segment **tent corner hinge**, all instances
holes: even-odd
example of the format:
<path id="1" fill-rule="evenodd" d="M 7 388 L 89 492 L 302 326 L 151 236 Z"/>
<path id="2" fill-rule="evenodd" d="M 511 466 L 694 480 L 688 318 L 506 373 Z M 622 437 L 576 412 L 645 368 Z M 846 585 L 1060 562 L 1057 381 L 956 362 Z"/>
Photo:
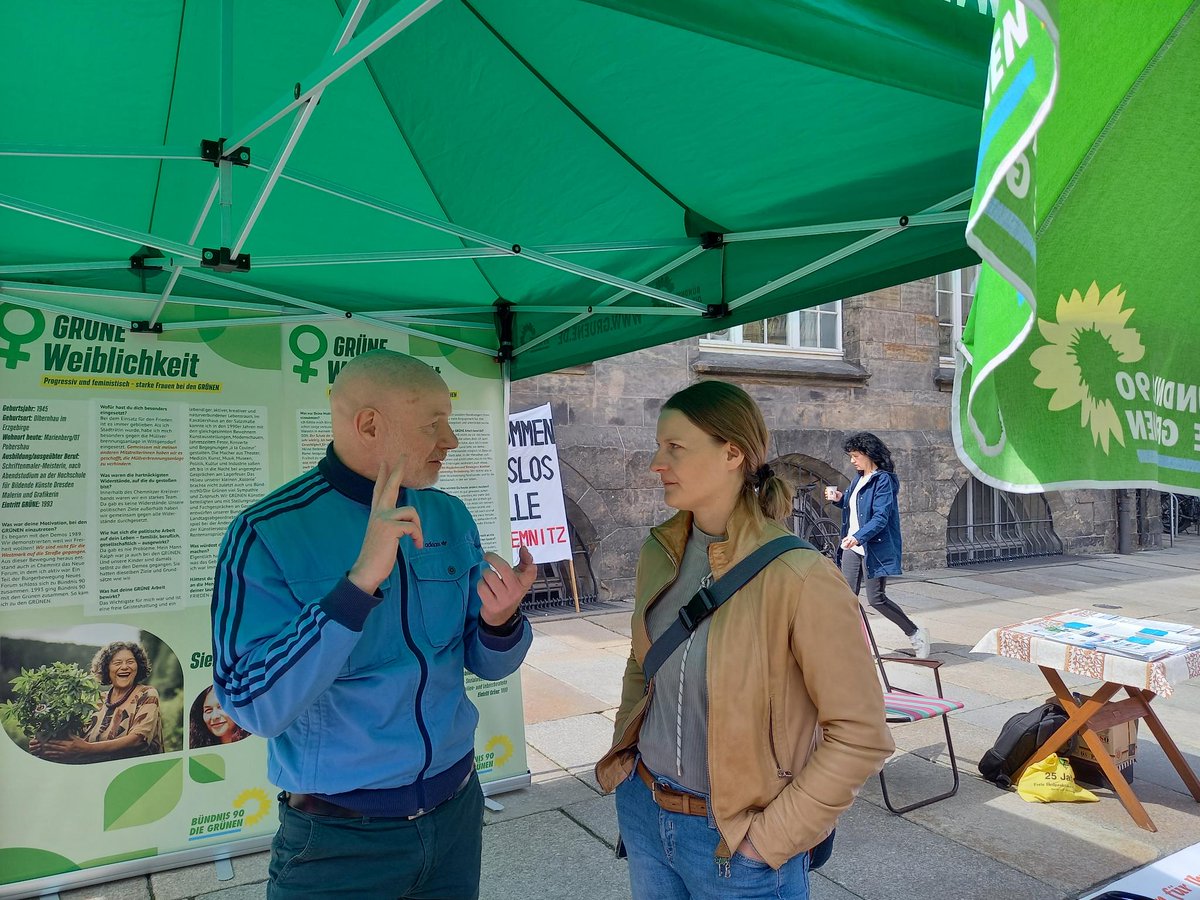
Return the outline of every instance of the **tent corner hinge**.
<path id="1" fill-rule="evenodd" d="M 156 322 L 152 325 L 148 320 L 136 320 L 131 322 L 129 331 L 132 333 L 153 334 L 163 334 L 163 326 L 161 322 Z"/>
<path id="2" fill-rule="evenodd" d="M 251 258 L 249 254 L 240 254 L 233 256 L 230 248 L 226 247 L 218 248 L 203 248 L 200 264 L 204 268 L 223 273 L 234 272 L 248 272 L 251 268 Z"/>
<path id="3" fill-rule="evenodd" d="M 703 250 L 721 249 L 725 243 L 723 234 L 713 231 L 705 231 L 700 236 L 700 244 Z"/>
<path id="4" fill-rule="evenodd" d="M 225 147 L 226 138 L 221 138 L 215 141 L 201 139 L 201 158 L 219 167 L 220 162 L 224 160 L 241 167 L 248 167 L 251 162 L 251 155 L 249 147 L 241 146 L 231 151 L 226 152 Z"/>
<path id="5" fill-rule="evenodd" d="M 503 363 L 510 362 L 513 358 L 514 341 L 513 337 L 515 316 L 512 310 L 512 303 L 499 297 L 494 303 L 496 327 L 499 343 L 498 350 L 495 358 L 497 362 Z"/>
<path id="6" fill-rule="evenodd" d="M 162 271 L 164 267 L 164 259 L 161 257 L 148 255 L 150 254 L 144 252 L 132 255 L 129 259 L 131 269 L 135 271 Z"/>
<path id="7" fill-rule="evenodd" d="M 714 304 L 708 304 L 705 310 L 702 314 L 702 318 L 711 319 L 720 319 L 728 317 L 731 313 L 728 302 L 724 301 Z"/>

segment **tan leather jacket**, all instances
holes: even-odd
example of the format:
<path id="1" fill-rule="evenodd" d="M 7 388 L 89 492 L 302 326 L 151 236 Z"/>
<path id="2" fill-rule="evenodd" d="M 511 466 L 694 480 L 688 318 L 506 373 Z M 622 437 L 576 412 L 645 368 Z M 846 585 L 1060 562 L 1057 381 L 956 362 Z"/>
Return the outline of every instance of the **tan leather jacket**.
<path id="1" fill-rule="evenodd" d="M 794 550 L 776 559 L 712 615 L 708 641 L 707 679 L 709 703 L 708 754 L 712 812 L 721 835 L 735 851 L 747 834 L 758 852 L 774 869 L 817 844 L 829 833 L 867 779 L 878 772 L 895 747 L 885 720 L 881 689 L 859 619 L 857 600 L 832 562 L 814 551 Z M 650 644 L 645 612 L 675 579 L 692 523 L 692 514 L 683 512 L 651 531 L 638 559 L 631 653 L 626 669 L 613 746 L 596 765 L 596 777 L 605 791 L 611 791 L 630 774 L 636 758 L 636 744 L 647 701 L 642 664 Z M 727 526 L 727 540 L 710 545 L 709 556 L 714 580 L 764 543 L 788 533 L 776 523 L 759 521 L 739 506 Z"/>

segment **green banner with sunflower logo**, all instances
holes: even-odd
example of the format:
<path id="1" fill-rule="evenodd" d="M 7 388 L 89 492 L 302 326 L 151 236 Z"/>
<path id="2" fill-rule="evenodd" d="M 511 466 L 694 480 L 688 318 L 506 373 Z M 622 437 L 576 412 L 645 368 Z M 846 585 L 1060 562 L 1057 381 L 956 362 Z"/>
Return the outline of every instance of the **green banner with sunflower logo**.
<path id="1" fill-rule="evenodd" d="M 1200 259 L 1196 252 L 1195 211 L 1200 203 L 1200 168 L 1194 163 L 1200 127 L 1200 0 L 1164 0 L 1155 4 L 1124 4 L 1111 0 L 1087 4 L 1003 0 L 998 4 L 981 139 L 979 175 L 967 236 L 985 263 L 959 351 L 954 410 L 954 437 L 960 457 L 978 477 L 1000 488 L 1026 492 L 1075 487 L 1146 487 L 1200 494 L 1200 329 L 1195 312 L 1200 295 Z"/>

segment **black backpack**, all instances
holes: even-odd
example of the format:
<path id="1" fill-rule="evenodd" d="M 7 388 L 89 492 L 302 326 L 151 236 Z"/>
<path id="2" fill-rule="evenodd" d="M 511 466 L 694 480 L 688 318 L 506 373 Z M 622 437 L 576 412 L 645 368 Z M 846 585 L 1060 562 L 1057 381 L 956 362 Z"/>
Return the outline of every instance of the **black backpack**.
<path id="1" fill-rule="evenodd" d="M 985 779 L 1005 788 L 1013 786 L 1012 776 L 1030 757 L 1059 727 L 1066 723 L 1068 716 L 1059 703 L 1049 702 L 1034 709 L 1011 717 L 1004 725 L 992 748 L 985 753 L 978 765 L 980 772 Z"/>

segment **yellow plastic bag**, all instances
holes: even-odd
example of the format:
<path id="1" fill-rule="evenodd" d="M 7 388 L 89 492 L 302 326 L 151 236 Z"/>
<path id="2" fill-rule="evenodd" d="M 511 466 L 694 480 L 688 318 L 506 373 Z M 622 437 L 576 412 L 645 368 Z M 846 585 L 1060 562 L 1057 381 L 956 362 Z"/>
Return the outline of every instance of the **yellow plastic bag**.
<path id="1" fill-rule="evenodd" d="M 1046 802 L 1094 802 L 1100 800 L 1095 794 L 1077 785 L 1072 768 L 1067 760 L 1051 753 L 1046 759 L 1029 766 L 1022 775 L 1017 786 L 1017 791 L 1020 797 L 1029 802 L 1041 803 Z"/>

